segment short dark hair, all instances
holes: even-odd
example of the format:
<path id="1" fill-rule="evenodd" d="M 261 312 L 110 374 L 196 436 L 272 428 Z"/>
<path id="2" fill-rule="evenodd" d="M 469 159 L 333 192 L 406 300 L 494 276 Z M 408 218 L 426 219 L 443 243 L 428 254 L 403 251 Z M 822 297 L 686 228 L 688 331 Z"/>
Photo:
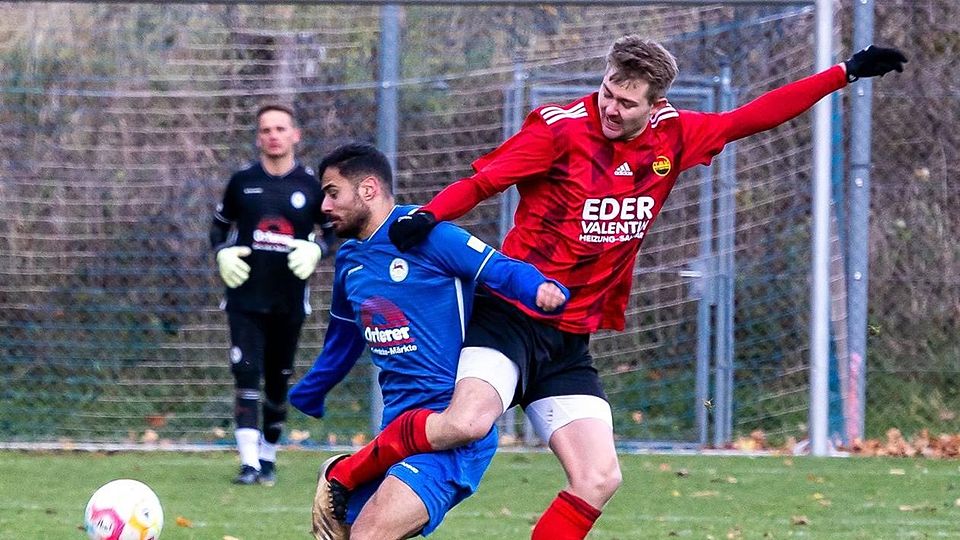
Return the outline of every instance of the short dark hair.
<path id="1" fill-rule="evenodd" d="M 257 110 L 255 118 L 259 121 L 260 117 L 267 112 L 272 111 L 279 111 L 288 114 L 293 121 L 295 127 L 298 123 L 294 109 L 290 106 L 279 103 L 268 103 L 263 105 Z"/>
<path id="2" fill-rule="evenodd" d="M 648 82 L 649 86 L 646 96 L 651 103 L 664 97 L 678 74 L 678 69 L 674 56 L 661 45 L 654 41 L 645 39 L 638 35 L 627 35 L 616 40 L 612 45 L 607 56 L 607 70 L 613 69 L 609 81 L 616 83 L 622 83 L 637 80 Z"/>
<path id="3" fill-rule="evenodd" d="M 372 144 L 359 142 L 355 142 L 341 145 L 322 158 L 317 168 L 317 176 L 321 180 L 327 168 L 336 167 L 342 175 L 352 181 L 359 181 L 363 176 L 371 175 L 377 178 L 385 188 L 388 193 L 392 194 L 392 188 L 393 176 L 391 166 L 387 157 Z"/>

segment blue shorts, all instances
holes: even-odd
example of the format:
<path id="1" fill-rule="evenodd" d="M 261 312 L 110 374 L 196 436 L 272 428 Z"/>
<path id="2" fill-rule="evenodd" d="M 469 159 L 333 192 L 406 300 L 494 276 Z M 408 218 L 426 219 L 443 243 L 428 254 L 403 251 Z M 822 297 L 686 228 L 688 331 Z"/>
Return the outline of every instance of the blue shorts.
<path id="1" fill-rule="evenodd" d="M 391 467 L 386 473 L 399 479 L 412 489 L 425 505 L 430 519 L 419 534 L 427 536 L 439 526 L 448 511 L 475 492 L 496 451 L 498 440 L 498 433 L 495 426 L 486 437 L 469 445 L 445 451 L 414 455 Z M 352 492 L 349 501 L 346 522 L 352 525 L 363 507 L 384 480 L 380 480 L 363 485 Z"/>

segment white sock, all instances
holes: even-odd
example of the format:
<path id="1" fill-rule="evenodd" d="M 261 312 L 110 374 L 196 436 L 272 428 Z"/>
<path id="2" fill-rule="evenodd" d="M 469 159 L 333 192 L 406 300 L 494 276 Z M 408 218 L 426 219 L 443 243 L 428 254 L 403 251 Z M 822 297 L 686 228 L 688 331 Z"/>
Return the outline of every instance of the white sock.
<path id="1" fill-rule="evenodd" d="M 277 445 L 273 443 L 268 442 L 261 436 L 259 440 L 259 459 L 263 461 L 274 462 L 276 461 Z"/>
<path id="2" fill-rule="evenodd" d="M 260 431 L 252 428 L 239 428 L 235 430 L 235 435 L 238 451 L 240 456 L 241 464 L 251 466 L 259 470 L 259 453 L 258 444 L 260 437 Z"/>

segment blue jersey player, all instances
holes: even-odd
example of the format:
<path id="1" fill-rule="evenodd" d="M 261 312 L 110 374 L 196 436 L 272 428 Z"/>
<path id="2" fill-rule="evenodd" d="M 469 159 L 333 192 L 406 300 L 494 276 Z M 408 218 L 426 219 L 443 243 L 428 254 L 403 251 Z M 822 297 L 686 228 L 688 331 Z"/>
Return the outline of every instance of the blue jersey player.
<path id="1" fill-rule="evenodd" d="M 441 223 L 423 244 L 403 254 L 390 243 L 385 224 L 417 209 L 413 206 L 395 206 L 391 190 L 392 174 L 385 156 L 369 144 L 352 144 L 339 147 L 321 162 L 318 173 L 325 196 L 322 209 L 339 237 L 351 239 L 342 245 L 337 255 L 330 319 L 323 350 L 312 368 L 290 392 L 290 403 L 307 414 L 320 418 L 326 393 L 345 376 L 366 347 L 378 368 L 384 403 L 383 425 L 423 421 L 424 411 L 441 411 L 449 406 L 457 380 L 470 376 L 470 365 L 458 361 L 476 284 L 481 284 L 494 294 L 517 300 L 544 314 L 555 312 L 570 296 L 561 284 L 545 278 L 534 266 L 506 257 L 455 225 Z M 406 538 L 418 534 L 428 535 L 439 525 L 447 511 L 475 491 L 497 448 L 496 428 L 472 444 L 451 450 L 413 455 L 392 466 L 383 478 L 351 490 L 332 491 L 325 472 L 342 456 L 334 456 L 321 467 L 313 514 L 313 531 L 316 539 Z M 397 451 L 388 444 L 361 450 L 386 454 Z"/>

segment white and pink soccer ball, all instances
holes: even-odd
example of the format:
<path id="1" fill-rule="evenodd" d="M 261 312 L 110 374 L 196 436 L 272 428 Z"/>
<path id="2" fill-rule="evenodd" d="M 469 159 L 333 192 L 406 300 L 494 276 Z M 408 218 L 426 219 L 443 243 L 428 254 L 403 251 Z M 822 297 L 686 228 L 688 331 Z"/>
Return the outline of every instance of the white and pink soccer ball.
<path id="1" fill-rule="evenodd" d="M 85 512 L 85 528 L 90 540 L 158 540 L 163 524 L 163 510 L 155 493 L 146 485 L 138 481 L 129 479 L 118 479 L 105 484 L 94 493 L 87 504 Z"/>

